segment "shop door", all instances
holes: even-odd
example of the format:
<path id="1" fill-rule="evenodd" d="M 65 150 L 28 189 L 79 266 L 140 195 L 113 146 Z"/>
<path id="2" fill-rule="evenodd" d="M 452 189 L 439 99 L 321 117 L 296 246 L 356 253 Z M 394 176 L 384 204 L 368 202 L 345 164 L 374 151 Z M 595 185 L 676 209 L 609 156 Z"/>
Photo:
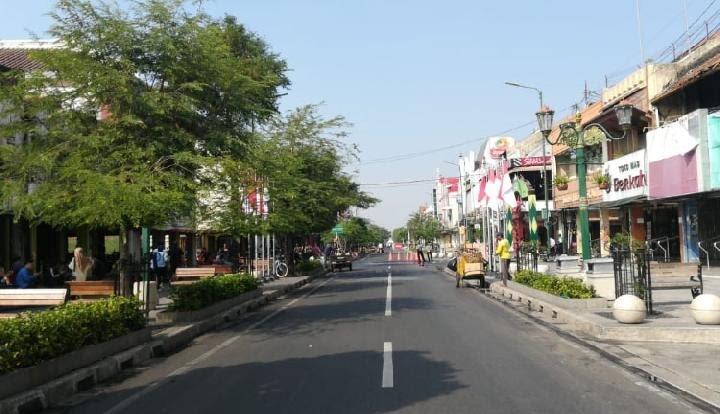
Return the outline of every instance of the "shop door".
<path id="1" fill-rule="evenodd" d="M 677 207 L 671 206 L 669 207 L 658 207 L 650 210 L 649 214 L 650 222 L 648 226 L 651 230 L 650 238 L 655 239 L 666 237 L 670 238 L 668 242 L 661 242 L 663 248 L 667 248 L 670 261 L 680 261 L 680 246 L 678 220 L 678 211 Z M 655 258 L 660 259 L 664 254 L 663 250 L 653 243 L 653 247 L 655 251 Z"/>

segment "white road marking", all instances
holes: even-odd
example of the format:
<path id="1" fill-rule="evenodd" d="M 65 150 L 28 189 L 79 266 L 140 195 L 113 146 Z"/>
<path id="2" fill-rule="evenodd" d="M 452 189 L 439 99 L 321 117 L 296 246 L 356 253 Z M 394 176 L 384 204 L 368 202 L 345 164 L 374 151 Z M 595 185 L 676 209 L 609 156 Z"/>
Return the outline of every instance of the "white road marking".
<path id="1" fill-rule="evenodd" d="M 386 301 L 385 316 L 391 316 L 392 312 L 391 310 L 392 296 L 392 276 L 390 272 L 389 272 L 387 277 L 387 281 L 388 285 L 387 286 Z"/>
<path id="2" fill-rule="evenodd" d="M 393 360 L 392 362 L 392 342 L 385 342 L 384 344 L 383 363 L 382 388 L 394 388 Z"/>
<path id="3" fill-rule="evenodd" d="M 150 383 L 140 391 L 130 396 L 115 406 L 106 411 L 105 414 L 114 414 L 122 411 L 138 400 L 163 384 L 169 381 L 174 377 L 185 373 L 191 369 L 192 367 L 205 360 L 222 349 L 230 345 L 240 339 L 242 334 L 256 328 L 285 310 L 300 300 L 305 299 L 333 279 L 335 277 L 332 276 L 301 297 L 292 300 L 275 311 L 265 316 L 265 317 L 249 326 L 241 332 L 218 345 L 192 360 L 183 366 L 169 373 L 164 379 Z"/>

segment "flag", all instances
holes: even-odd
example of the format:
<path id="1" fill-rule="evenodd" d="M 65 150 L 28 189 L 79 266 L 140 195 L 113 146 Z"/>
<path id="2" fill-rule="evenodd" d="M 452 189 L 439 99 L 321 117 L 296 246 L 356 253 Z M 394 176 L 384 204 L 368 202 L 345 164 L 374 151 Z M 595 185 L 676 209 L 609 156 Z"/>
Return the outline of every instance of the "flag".
<path id="1" fill-rule="evenodd" d="M 501 184 L 501 188 L 500 192 L 502 201 L 511 208 L 517 207 L 517 201 L 514 193 L 514 189 L 510 177 L 509 173 L 505 173 L 502 177 Z"/>
<path id="2" fill-rule="evenodd" d="M 486 192 L 488 203 L 493 203 L 499 199 L 500 185 L 499 177 L 497 177 L 497 172 L 493 169 L 489 171 L 488 182 L 486 186 Z"/>
<path id="3" fill-rule="evenodd" d="M 538 229 L 537 218 L 536 201 L 536 197 L 533 193 L 528 196 L 528 207 L 529 229 L 529 237 L 532 242 L 537 242 L 538 238 L 538 234 L 537 229 Z"/>
<path id="4" fill-rule="evenodd" d="M 485 203 L 487 199 L 486 189 L 487 181 L 487 175 L 486 175 L 482 177 L 481 177 L 479 181 L 478 200 L 479 204 L 485 204 Z"/>
<path id="5" fill-rule="evenodd" d="M 505 237 L 508 241 L 512 241 L 513 239 L 512 232 L 513 228 L 512 219 L 512 209 L 508 206 L 506 210 L 505 225 Z"/>

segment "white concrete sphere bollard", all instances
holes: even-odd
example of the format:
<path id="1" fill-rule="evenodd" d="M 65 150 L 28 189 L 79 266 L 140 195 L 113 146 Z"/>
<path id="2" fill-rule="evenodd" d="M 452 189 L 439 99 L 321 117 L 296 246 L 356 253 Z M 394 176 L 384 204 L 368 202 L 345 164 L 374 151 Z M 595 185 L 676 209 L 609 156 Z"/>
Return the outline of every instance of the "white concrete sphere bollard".
<path id="1" fill-rule="evenodd" d="M 720 297 L 712 294 L 703 294 L 696 297 L 692 302 L 690 306 L 693 317 L 698 324 L 715 325 L 720 324 Z"/>
<path id="2" fill-rule="evenodd" d="M 646 311 L 645 302 L 641 299 L 633 295 L 623 295 L 614 300 L 613 309 L 613 316 L 619 323 L 632 324 L 640 323 L 646 318 Z"/>

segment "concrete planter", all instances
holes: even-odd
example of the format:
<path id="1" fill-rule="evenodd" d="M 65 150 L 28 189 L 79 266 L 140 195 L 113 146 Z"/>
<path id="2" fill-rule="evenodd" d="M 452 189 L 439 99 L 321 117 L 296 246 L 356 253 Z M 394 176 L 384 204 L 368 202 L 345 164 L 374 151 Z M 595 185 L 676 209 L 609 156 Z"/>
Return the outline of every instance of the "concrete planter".
<path id="1" fill-rule="evenodd" d="M 556 269 L 557 273 L 562 274 L 578 273 L 582 270 L 579 262 L 580 256 L 570 256 L 562 255 L 557 257 L 556 258 Z"/>
<path id="2" fill-rule="evenodd" d="M 691 313 L 697 324 L 710 325 L 720 325 L 720 297 L 710 294 L 703 294 L 696 297 L 692 302 L 690 306 L 691 310 Z"/>
<path id="3" fill-rule="evenodd" d="M 206 319 L 234 307 L 242 304 L 258 297 L 262 296 L 262 289 L 255 289 L 255 290 L 244 293 L 234 298 L 229 299 L 216 303 L 205 308 L 194 311 L 165 311 L 157 314 L 157 323 L 163 323 L 194 322 Z"/>
<path id="4" fill-rule="evenodd" d="M 641 299 L 633 295 L 623 295 L 615 300 L 613 307 L 613 316 L 618 322 L 626 324 L 635 324 L 643 322 L 647 315 L 646 311 L 645 302 Z"/>
<path id="5" fill-rule="evenodd" d="M 112 355 L 147 342 L 151 340 L 151 328 L 145 328 L 100 344 L 90 345 L 31 367 L 21 368 L 0 376 L 0 399 L 20 393 L 49 382 L 75 370 L 92 364 Z"/>
<path id="6" fill-rule="evenodd" d="M 580 299 L 569 299 L 557 296 L 534 289 L 528 286 L 511 281 L 508 281 L 508 288 L 509 288 L 516 292 L 521 293 L 528 297 L 532 297 L 537 299 L 564 309 L 573 309 L 578 310 L 585 309 L 589 310 L 598 309 L 608 309 L 608 300 L 604 298 Z M 500 288 L 500 284 L 496 287 Z"/>

